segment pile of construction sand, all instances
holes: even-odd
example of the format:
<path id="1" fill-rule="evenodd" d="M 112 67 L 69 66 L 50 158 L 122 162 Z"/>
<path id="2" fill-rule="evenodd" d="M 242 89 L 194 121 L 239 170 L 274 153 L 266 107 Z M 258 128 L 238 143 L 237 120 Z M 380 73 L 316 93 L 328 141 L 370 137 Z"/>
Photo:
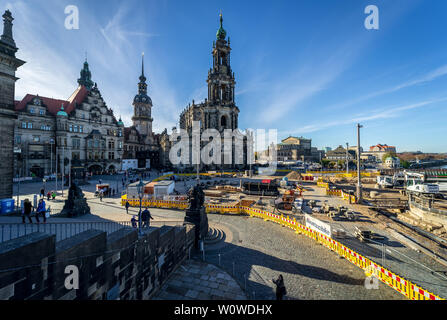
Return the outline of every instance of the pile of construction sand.
<path id="1" fill-rule="evenodd" d="M 296 171 L 292 171 L 285 176 L 290 180 L 299 180 L 301 179 L 301 175 L 297 172 Z"/>

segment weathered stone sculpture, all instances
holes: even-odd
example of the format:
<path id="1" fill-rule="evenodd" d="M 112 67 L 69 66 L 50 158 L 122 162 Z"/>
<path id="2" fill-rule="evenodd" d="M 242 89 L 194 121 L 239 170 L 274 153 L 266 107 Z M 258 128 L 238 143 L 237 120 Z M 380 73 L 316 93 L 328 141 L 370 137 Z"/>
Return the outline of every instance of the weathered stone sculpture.
<path id="1" fill-rule="evenodd" d="M 74 183 L 72 183 L 69 189 L 68 197 L 62 210 L 61 214 L 67 215 L 69 217 L 74 217 L 83 215 L 90 214 L 90 209 L 87 203 L 87 201 L 81 189 Z"/>
<path id="2" fill-rule="evenodd" d="M 184 223 L 190 223 L 195 225 L 195 248 L 199 248 L 199 241 L 204 240 L 208 232 L 208 221 L 204 206 L 203 206 L 205 199 L 205 195 L 202 189 L 198 184 L 188 191 L 188 199 L 189 205 L 186 211 Z"/>

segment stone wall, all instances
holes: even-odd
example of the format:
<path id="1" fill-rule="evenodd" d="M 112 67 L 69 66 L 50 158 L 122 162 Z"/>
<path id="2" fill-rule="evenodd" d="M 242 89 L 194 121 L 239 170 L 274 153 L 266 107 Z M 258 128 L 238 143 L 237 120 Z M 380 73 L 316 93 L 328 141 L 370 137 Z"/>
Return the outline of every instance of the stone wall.
<path id="1" fill-rule="evenodd" d="M 14 128 L 15 120 L 16 116 L 14 112 L 0 107 L 0 134 L 2 143 L 0 145 L 0 199 L 11 198 L 13 194 L 13 177 L 14 157 L 13 148 L 14 132 Z"/>
<path id="2" fill-rule="evenodd" d="M 194 226 L 188 224 L 183 227 L 146 228 L 143 235 L 139 236 L 136 229 L 124 228 L 108 235 L 104 232 L 92 229 L 56 243 L 55 236 L 42 233 L 35 233 L 0 244 L 0 300 L 41 300 L 45 299 L 56 300 L 84 300 L 89 299 L 118 300 L 148 299 L 152 297 L 171 274 L 187 257 L 194 244 Z M 79 271 L 79 289 L 68 290 L 65 285 L 68 274 L 65 269 L 70 265 L 76 266 Z"/>

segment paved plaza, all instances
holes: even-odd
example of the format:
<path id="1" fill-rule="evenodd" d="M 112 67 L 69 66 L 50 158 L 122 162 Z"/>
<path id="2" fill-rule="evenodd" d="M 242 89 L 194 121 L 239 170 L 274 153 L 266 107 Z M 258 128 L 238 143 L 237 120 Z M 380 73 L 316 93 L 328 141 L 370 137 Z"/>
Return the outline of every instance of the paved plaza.
<path id="1" fill-rule="evenodd" d="M 221 243 L 205 246 L 205 265 L 215 265 L 218 269 L 209 268 L 209 272 L 220 270 L 235 280 L 248 299 L 275 299 L 273 279 L 277 279 L 279 273 L 283 275 L 288 294 L 285 298 L 310 300 L 331 299 L 405 299 L 405 297 L 383 284 L 379 284 L 379 289 L 365 289 L 365 272 L 314 241 L 281 226 L 261 219 L 239 216 L 211 214 L 207 216 L 211 227 L 220 229 L 226 234 Z M 47 225 L 68 222 L 83 225 L 83 223 L 98 223 L 93 227 L 100 228 L 100 222 L 130 221 L 131 215 L 138 212 L 137 208 L 130 208 L 129 213 L 120 205 L 120 197 L 104 198 L 102 202 L 93 195 L 94 183 L 82 187 L 87 198 L 93 214 L 72 219 L 55 217 L 49 219 Z M 151 213 L 154 218 L 150 223 L 154 226 L 182 224 L 185 212 L 150 208 Z M 184 272 L 184 282 L 198 284 L 202 283 L 205 287 L 216 286 L 205 284 L 214 282 L 214 275 L 200 282 L 181 267 L 177 272 Z M 200 297 L 217 295 L 189 288 L 191 292 L 180 290 L 169 294 L 178 294 L 177 298 L 203 293 Z M 63 200 L 59 198 L 48 202 L 55 211 L 63 207 Z M 19 216 L 0 217 L 0 222 L 21 223 Z M 20 197 L 32 195 L 33 193 L 26 194 L 25 186 L 21 188 L 24 192 Z M 39 190 L 41 185 L 35 184 L 33 190 Z M 196 270 L 198 266 L 191 266 L 192 270 Z M 180 283 L 175 281 L 171 288 Z M 31 183 L 27 188 L 32 189 Z M 188 265 L 183 266 L 188 270 Z"/>
<path id="2" fill-rule="evenodd" d="M 247 298 L 244 292 L 235 280 L 226 272 L 213 265 L 194 260 L 188 260 L 176 270 L 166 283 L 161 289 L 158 295 L 153 298 L 155 300 L 246 300 Z"/>

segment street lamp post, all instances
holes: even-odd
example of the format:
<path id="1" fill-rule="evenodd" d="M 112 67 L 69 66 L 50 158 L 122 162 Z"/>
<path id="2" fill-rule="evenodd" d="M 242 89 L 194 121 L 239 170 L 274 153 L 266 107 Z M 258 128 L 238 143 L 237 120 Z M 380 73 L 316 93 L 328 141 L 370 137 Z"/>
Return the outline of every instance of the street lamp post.
<path id="1" fill-rule="evenodd" d="M 137 184 L 137 189 L 139 197 L 140 203 L 140 208 L 138 216 L 138 226 L 139 234 L 141 234 L 141 220 L 142 204 L 143 190 L 144 184 L 141 179 L 141 175 L 140 177 L 140 181 L 138 185 Z"/>
<path id="2" fill-rule="evenodd" d="M 362 202 L 362 189 L 361 182 L 360 163 L 360 128 L 364 127 L 363 126 L 359 124 L 357 124 L 357 137 L 358 141 L 357 148 L 357 175 L 358 179 L 357 188 L 357 202 L 360 203 Z"/>
<path id="3" fill-rule="evenodd" d="M 64 195 L 64 183 L 65 167 L 65 149 L 66 148 L 62 147 L 62 189 L 61 187 L 62 193 L 62 198 Z"/>
<path id="4" fill-rule="evenodd" d="M 346 173 L 349 174 L 349 154 L 348 156 L 349 143 L 346 143 L 347 148 L 346 149 Z"/>

